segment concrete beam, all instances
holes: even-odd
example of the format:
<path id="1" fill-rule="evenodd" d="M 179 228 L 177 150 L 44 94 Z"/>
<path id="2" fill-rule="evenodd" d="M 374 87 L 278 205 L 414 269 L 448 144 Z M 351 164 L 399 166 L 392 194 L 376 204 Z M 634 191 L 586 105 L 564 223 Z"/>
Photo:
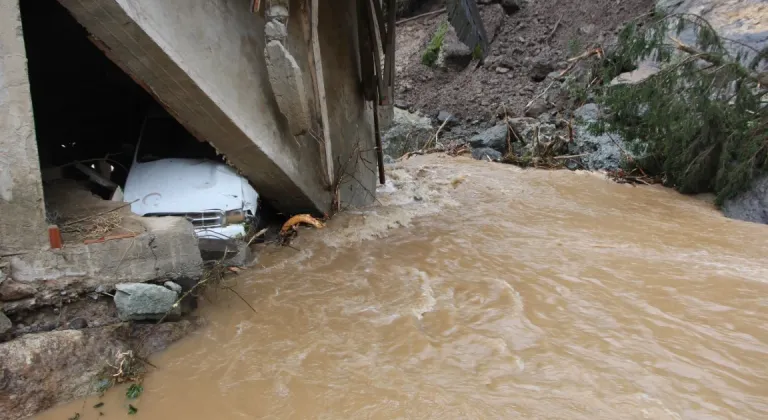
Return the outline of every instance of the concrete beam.
<path id="1" fill-rule="evenodd" d="M 36 142 L 26 56 L 18 0 L 0 0 L 0 256 L 24 250 L 32 250 L 46 248 L 48 244 L 46 233 L 45 212 L 37 146 Z"/>
<path id="2" fill-rule="evenodd" d="M 328 211 L 331 203 L 329 182 L 324 175 L 320 144 L 309 136 L 294 137 L 278 107 L 270 84 L 264 56 L 265 40 L 265 22 L 262 17 L 248 12 L 248 0 L 59 0 L 96 39 L 105 53 L 160 101 L 173 116 L 199 138 L 207 140 L 250 180 L 261 194 L 280 210 L 291 212 L 318 210 Z M 296 41 L 289 33 L 289 51 Z"/>

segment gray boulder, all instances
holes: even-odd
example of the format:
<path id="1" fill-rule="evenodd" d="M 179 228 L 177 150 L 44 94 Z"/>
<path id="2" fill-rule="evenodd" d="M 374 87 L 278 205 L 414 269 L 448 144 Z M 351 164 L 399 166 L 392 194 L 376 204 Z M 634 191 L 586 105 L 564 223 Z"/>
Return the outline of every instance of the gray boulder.
<path id="1" fill-rule="evenodd" d="M 392 157 L 396 159 L 409 152 L 419 150 L 427 142 L 434 132 L 430 119 L 395 107 L 392 124 L 382 137 L 382 143 L 384 154 Z"/>
<path id="2" fill-rule="evenodd" d="M 441 124 L 445 123 L 446 127 L 454 126 L 459 123 L 458 119 L 451 113 L 447 111 L 440 111 L 436 117 L 437 121 Z"/>
<path id="3" fill-rule="evenodd" d="M 501 0 L 500 2 L 506 14 L 510 15 L 515 13 L 519 11 L 521 8 L 518 0 Z"/>
<path id="4" fill-rule="evenodd" d="M 183 290 L 182 286 L 178 284 L 171 281 L 167 281 L 164 283 L 164 287 L 175 292 L 177 295 L 181 295 L 183 291 Z"/>
<path id="5" fill-rule="evenodd" d="M 485 147 L 479 148 L 473 148 L 471 151 L 471 155 L 474 159 L 479 160 L 485 160 L 500 161 L 502 158 L 502 154 L 498 151 L 494 149 Z"/>
<path id="6" fill-rule="evenodd" d="M 539 98 L 534 100 L 531 104 L 525 111 L 525 116 L 528 117 L 537 118 L 548 111 L 548 110 L 552 108 L 545 98 Z"/>
<path id="7" fill-rule="evenodd" d="M 460 71 L 467 67 L 472 60 L 472 51 L 466 45 L 461 42 L 457 36 L 454 28 L 451 25 L 446 33 L 435 63 L 437 67 L 449 70 Z"/>
<path id="8" fill-rule="evenodd" d="M 585 104 L 574 112 L 576 119 L 576 123 L 574 129 L 574 142 L 570 147 L 572 153 L 577 154 L 586 154 L 581 160 L 589 170 L 614 170 L 619 168 L 622 160 L 622 148 L 627 149 L 624 145 L 624 140 L 617 134 L 608 134 L 597 136 L 589 133 L 587 124 L 598 120 L 599 110 L 596 104 Z"/>
<path id="9" fill-rule="evenodd" d="M 555 69 L 554 65 L 550 61 L 543 59 L 538 59 L 532 63 L 529 73 L 530 79 L 535 82 L 541 82 L 545 80 L 549 74 L 553 72 Z"/>
<path id="10" fill-rule="evenodd" d="M 7 280 L 0 284 L 0 301 L 14 301 L 32 297 L 37 293 L 37 288 L 30 283 L 11 280 Z"/>
<path id="11" fill-rule="evenodd" d="M 734 219 L 758 223 L 768 224 L 768 176 L 764 176 L 755 180 L 749 190 L 732 199 L 727 200 L 722 206 L 722 210 L 725 216 Z"/>
<path id="12" fill-rule="evenodd" d="M 4 313 L 0 311 L 0 336 L 11 330 L 12 327 L 12 323 Z"/>
<path id="13" fill-rule="evenodd" d="M 479 149 L 488 148 L 493 149 L 501 153 L 505 153 L 507 149 L 507 142 L 508 128 L 506 124 L 499 124 L 472 137 L 469 142 L 470 146 L 474 149 Z"/>
<path id="14" fill-rule="evenodd" d="M 179 306 L 173 307 L 179 297 L 176 292 L 159 285 L 140 283 L 122 283 L 116 285 L 116 290 L 114 299 L 118 312 L 118 316 L 122 321 L 157 320 L 162 318 L 167 314 L 177 315 L 180 314 Z"/>
<path id="15" fill-rule="evenodd" d="M 698 15 L 709 22 L 720 35 L 736 42 L 726 42 L 725 46 L 733 56 L 741 51 L 749 61 L 754 56 L 756 51 L 768 46 L 768 28 L 765 24 L 768 20 L 768 10 L 765 6 L 765 0 L 733 0 L 729 1 L 715 0 L 656 0 L 656 8 L 668 14 L 688 13 Z M 695 45 L 697 40 L 693 27 L 689 27 L 676 36 L 682 41 L 690 45 Z M 739 44 L 747 45 L 755 49 L 746 48 Z"/>

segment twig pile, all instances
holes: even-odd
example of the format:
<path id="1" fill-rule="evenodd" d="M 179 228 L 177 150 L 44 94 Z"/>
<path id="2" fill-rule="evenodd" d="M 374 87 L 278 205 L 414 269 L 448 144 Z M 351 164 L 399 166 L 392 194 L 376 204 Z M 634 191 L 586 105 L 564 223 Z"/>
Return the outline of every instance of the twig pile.
<path id="1" fill-rule="evenodd" d="M 664 181 L 663 176 L 658 176 L 652 177 L 647 175 L 641 171 L 634 169 L 632 171 L 628 172 L 622 169 L 618 169 L 616 170 L 608 171 L 607 176 L 616 183 L 623 184 L 629 184 L 634 185 L 641 184 L 645 185 L 662 184 Z"/>
<path id="2" fill-rule="evenodd" d="M 65 224 L 60 230 L 64 233 L 72 233 L 83 239 L 94 239 L 103 237 L 116 229 L 120 228 L 124 217 L 120 214 L 115 212 L 110 212 L 85 219 Z"/>

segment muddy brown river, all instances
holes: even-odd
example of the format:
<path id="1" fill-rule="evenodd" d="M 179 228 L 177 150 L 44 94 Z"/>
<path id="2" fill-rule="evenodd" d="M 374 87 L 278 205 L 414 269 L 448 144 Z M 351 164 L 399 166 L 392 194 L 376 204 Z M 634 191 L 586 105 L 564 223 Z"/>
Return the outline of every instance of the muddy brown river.
<path id="1" fill-rule="evenodd" d="M 371 210 L 341 214 L 322 231 L 303 230 L 292 248 L 264 249 L 258 266 L 237 277 L 237 291 L 255 308 L 256 313 L 228 292 L 212 293 L 199 311 L 209 325 L 152 359 L 159 368 L 147 376 L 136 414 L 129 417 L 124 389 L 115 389 L 100 399 L 106 404 L 98 410 L 91 408 L 99 399 L 80 400 L 44 413 L 36 418 L 64 420 L 79 412 L 81 419 L 513 419 L 766 419 L 768 410 L 768 227 L 725 219 L 705 200 L 683 196 L 665 188 L 621 186 L 591 173 L 529 170 L 460 158 L 431 156 L 415 158 L 389 170 L 390 184 L 379 190 L 380 203 Z"/>

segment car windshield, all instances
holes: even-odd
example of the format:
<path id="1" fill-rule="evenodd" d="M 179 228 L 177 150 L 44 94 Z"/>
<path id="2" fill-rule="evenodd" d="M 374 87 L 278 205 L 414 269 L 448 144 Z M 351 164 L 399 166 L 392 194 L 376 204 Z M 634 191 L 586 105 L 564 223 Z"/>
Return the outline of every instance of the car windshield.
<path id="1" fill-rule="evenodd" d="M 206 142 L 199 141 L 186 130 L 182 125 L 172 118 L 153 117 L 146 120 L 137 155 L 137 162 L 148 162 L 162 159 L 173 158 L 202 159 L 217 159 L 217 154 L 214 148 Z"/>

